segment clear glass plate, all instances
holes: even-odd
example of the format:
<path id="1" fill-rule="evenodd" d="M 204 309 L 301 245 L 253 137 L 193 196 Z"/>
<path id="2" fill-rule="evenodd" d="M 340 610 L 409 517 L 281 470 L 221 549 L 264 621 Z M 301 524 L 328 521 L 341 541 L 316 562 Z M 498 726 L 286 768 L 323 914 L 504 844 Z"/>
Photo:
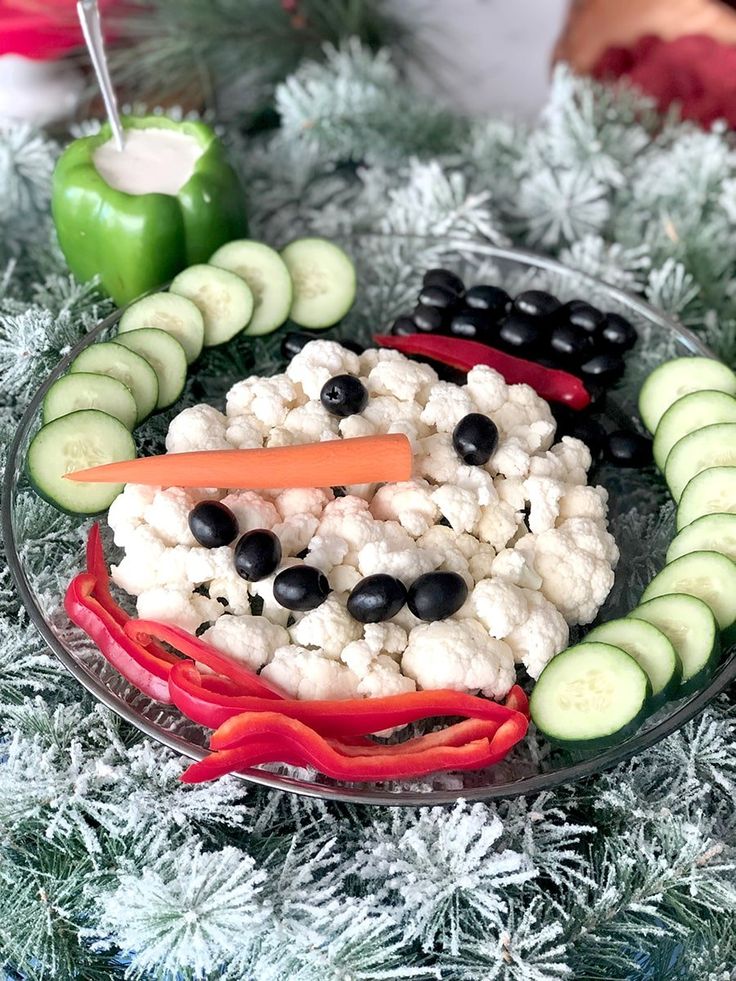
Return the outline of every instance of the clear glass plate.
<path id="1" fill-rule="evenodd" d="M 395 316 L 411 308 L 424 270 L 439 263 L 459 271 L 468 283 L 488 281 L 500 284 L 512 293 L 530 287 L 550 289 L 564 300 L 579 296 L 607 310 L 617 310 L 632 320 L 640 334 L 637 347 L 628 356 L 625 377 L 606 398 L 606 413 L 613 426 L 637 426 L 636 395 L 645 376 L 654 366 L 672 357 L 710 354 L 697 338 L 638 299 L 548 259 L 528 253 L 469 242 L 410 237 L 400 240 L 372 235 L 345 241 L 346 248 L 363 258 L 358 262 L 359 296 L 353 312 L 339 328 L 323 336 L 352 337 L 366 344 L 374 330 L 383 330 Z M 83 563 L 83 545 L 90 522 L 63 515 L 38 501 L 25 476 L 24 464 L 29 440 L 40 424 L 40 409 L 46 391 L 82 349 L 113 332 L 120 312 L 98 325 L 63 358 L 36 393 L 21 422 L 9 454 L 2 506 L 3 529 L 11 571 L 30 617 L 55 655 L 92 695 L 150 737 L 193 759 L 206 753 L 207 732 L 187 720 L 173 707 L 160 705 L 141 695 L 112 669 L 82 633 L 68 621 L 62 605 L 63 587 Z M 598 772 L 649 747 L 691 719 L 736 676 L 736 659 L 732 649 L 722 660 L 709 686 L 688 698 L 667 704 L 633 735 L 609 749 L 589 754 L 554 749 L 532 732 L 502 765 L 477 773 L 441 775 L 410 783 L 346 785 L 307 771 L 278 766 L 249 770 L 246 780 L 308 796 L 375 804 L 430 805 L 462 799 L 481 800 L 533 793 Z M 598 620 L 610 619 L 631 609 L 649 577 L 662 565 L 665 546 L 673 534 L 674 516 L 664 484 L 652 468 L 635 470 L 601 466 L 590 478 L 605 485 L 610 491 L 610 525 L 622 551 L 615 586 Z M 284 331 L 256 341 L 240 338 L 221 349 L 209 349 L 190 374 L 185 394 L 177 406 L 149 420 L 136 434 L 141 453 L 161 452 L 169 419 L 186 405 L 205 400 L 220 404 L 230 384 L 250 373 L 270 374 L 284 367 L 278 348 Z M 108 555 L 116 552 L 107 536 Z"/>

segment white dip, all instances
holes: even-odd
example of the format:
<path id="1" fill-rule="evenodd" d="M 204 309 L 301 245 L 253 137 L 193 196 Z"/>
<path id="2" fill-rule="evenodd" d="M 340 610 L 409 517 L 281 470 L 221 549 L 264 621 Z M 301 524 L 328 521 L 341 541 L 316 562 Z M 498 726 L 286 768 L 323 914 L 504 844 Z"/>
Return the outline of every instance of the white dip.
<path id="1" fill-rule="evenodd" d="M 138 195 L 152 193 L 176 195 L 192 176 L 196 162 L 203 152 L 202 146 L 192 137 L 177 131 L 160 128 L 126 129 L 124 150 L 118 151 L 112 139 L 99 147 L 93 154 L 93 161 L 98 172 L 111 187 L 129 194 Z"/>

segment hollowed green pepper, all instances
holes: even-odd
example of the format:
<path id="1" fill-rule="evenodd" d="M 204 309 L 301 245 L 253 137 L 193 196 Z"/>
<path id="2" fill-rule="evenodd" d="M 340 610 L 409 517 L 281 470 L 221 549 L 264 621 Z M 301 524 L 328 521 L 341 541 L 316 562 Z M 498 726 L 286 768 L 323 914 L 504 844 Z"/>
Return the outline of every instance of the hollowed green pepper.
<path id="1" fill-rule="evenodd" d="M 221 244 L 248 233 L 243 194 L 234 170 L 227 161 L 222 144 L 210 128 L 199 122 L 176 122 L 165 117 L 124 117 L 123 127 L 171 129 L 194 138 L 204 150 L 196 162 L 192 176 L 175 195 L 161 193 L 129 194 L 109 186 L 94 166 L 93 153 L 112 136 L 107 125 L 96 135 L 73 141 L 60 158 L 53 176 L 52 211 L 60 245 L 72 273 L 83 282 L 98 275 L 103 289 L 120 305 L 168 280 L 188 265 L 205 262 Z"/>

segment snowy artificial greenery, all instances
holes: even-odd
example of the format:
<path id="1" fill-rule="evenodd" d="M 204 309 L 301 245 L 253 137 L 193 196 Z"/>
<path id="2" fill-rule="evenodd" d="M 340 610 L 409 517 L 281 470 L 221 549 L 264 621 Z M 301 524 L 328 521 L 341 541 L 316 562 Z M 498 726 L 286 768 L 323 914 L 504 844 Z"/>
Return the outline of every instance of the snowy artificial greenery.
<path id="1" fill-rule="evenodd" d="M 227 981 L 380 981 L 386 979 L 561 981 L 565 979 L 723 981 L 736 977 L 736 713 L 724 695 L 684 729 L 613 771 L 535 798 L 428 810 L 360 808 L 300 799 L 224 779 L 212 786 L 184 787 L 177 781 L 184 763 L 95 704 L 46 653 L 1 568 L 0 582 L 0 975 L 9 979 L 223 979 Z M 695 330 L 731 365 L 736 359 L 736 155 L 725 131 L 705 132 L 656 115 L 642 99 L 599 89 L 558 70 L 547 106 L 535 126 L 459 118 L 407 89 L 389 59 L 351 44 L 297 70 L 275 93 L 283 128 L 268 135 L 223 132 L 250 191 L 253 233 L 277 244 L 303 231 L 345 235 L 373 232 L 352 242 L 375 275 L 362 300 L 368 318 L 377 289 L 399 309 L 408 302 L 407 249 L 437 247 L 410 237 L 425 234 L 457 242 L 513 243 L 539 248 L 580 269 L 641 294 Z M 20 127 L 0 131 L 0 435 L 7 442 L 31 393 L 60 354 L 111 307 L 93 288 L 72 282 L 55 245 L 48 216 L 49 176 L 59 147 L 42 134 Z M 80 562 L 81 539 L 65 518 L 34 498 L 20 512 L 27 561 L 53 593 Z M 661 551 L 671 514 L 649 517 L 634 512 L 617 517 L 615 531 L 635 561 L 632 576 Z"/>

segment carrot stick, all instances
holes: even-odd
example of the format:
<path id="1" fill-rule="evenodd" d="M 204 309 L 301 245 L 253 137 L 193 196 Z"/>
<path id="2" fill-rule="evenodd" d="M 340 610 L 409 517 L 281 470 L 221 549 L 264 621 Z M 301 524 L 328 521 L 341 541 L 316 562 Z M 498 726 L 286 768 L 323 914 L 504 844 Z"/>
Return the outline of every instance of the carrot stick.
<path id="1" fill-rule="evenodd" d="M 280 447 L 205 451 L 167 454 L 112 463 L 65 474 L 68 479 L 93 483 L 113 483 L 128 482 L 156 486 L 242 488 L 255 489 L 268 488 L 323 487 L 365 483 L 409 480 L 412 472 L 412 457 L 410 444 L 405 434 L 386 434 Z"/>

